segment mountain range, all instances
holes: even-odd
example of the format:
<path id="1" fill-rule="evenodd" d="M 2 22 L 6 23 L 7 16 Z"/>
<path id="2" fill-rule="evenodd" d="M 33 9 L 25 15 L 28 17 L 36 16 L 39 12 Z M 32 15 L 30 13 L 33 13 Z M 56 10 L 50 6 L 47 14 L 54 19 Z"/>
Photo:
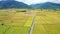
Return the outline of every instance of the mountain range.
<path id="1" fill-rule="evenodd" d="M 4 9 L 11 8 L 32 8 L 30 6 L 24 3 L 16 1 L 0 1 L 0 9 Z"/>
<path id="2" fill-rule="evenodd" d="M 36 9 L 34 8 L 39 9 L 60 9 L 60 4 L 49 2 L 41 3 L 28 5 L 22 2 L 14 1 L 0 1 L 0 9 L 4 9 L 13 8 L 32 8 Z"/>
<path id="3" fill-rule="evenodd" d="M 34 4 L 30 5 L 34 8 L 38 8 L 45 9 L 60 9 L 60 4 L 48 2 L 44 2 L 46 3 L 36 4 Z"/>

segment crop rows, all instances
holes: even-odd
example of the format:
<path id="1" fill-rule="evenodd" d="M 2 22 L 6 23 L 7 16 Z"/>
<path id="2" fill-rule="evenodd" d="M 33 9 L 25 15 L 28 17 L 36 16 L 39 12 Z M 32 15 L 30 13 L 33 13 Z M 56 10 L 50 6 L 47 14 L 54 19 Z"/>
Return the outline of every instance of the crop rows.
<path id="1" fill-rule="evenodd" d="M 60 15 L 60 14 L 59 14 L 55 12 L 40 12 L 40 14 L 36 13 L 38 14 L 36 17 L 36 19 L 34 29 L 33 34 L 60 34 L 60 16 L 59 18 Z"/>

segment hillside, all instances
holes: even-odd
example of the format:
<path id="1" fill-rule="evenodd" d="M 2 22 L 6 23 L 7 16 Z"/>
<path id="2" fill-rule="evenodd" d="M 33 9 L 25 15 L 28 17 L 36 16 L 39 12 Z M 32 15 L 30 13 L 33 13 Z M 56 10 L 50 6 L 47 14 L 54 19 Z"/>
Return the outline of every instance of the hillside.
<path id="1" fill-rule="evenodd" d="M 44 2 L 46 3 L 43 3 L 39 4 L 41 3 L 37 4 L 32 4 L 32 6 L 31 4 L 32 8 L 37 8 L 48 9 L 58 9 L 56 8 L 60 9 L 60 4 L 53 3 L 49 2 Z"/>
<path id="2" fill-rule="evenodd" d="M 6 8 L 4 9 L 9 8 L 31 8 L 31 7 L 24 3 L 16 1 L 0 1 L 0 9 L 2 9 Z"/>

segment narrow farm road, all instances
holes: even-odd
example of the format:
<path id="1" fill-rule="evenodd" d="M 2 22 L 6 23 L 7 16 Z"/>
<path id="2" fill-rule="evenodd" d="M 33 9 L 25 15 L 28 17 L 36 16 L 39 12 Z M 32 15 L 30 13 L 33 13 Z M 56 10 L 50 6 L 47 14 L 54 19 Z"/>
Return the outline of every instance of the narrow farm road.
<path id="1" fill-rule="evenodd" d="M 30 34 L 32 34 L 34 28 L 34 24 L 36 17 L 35 15 L 32 22 L 32 24 L 30 30 Z"/>

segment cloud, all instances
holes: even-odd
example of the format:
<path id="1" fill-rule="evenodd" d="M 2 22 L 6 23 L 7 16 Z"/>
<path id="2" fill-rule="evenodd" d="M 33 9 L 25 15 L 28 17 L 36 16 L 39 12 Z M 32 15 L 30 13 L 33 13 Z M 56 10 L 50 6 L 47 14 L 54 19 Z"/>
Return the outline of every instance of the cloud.
<path id="1" fill-rule="evenodd" d="M 22 2 L 23 2 L 27 4 L 34 4 L 38 3 L 49 2 L 60 3 L 60 0 L 16 0 Z"/>
<path id="2" fill-rule="evenodd" d="M 16 1 L 14 0 L 0 0 L 1 1 Z"/>
<path id="3" fill-rule="evenodd" d="M 32 4 L 41 3 L 46 1 L 48 0 L 41 1 L 43 0 L 16 0 L 22 2 L 23 2 L 27 4 Z"/>
<path id="4" fill-rule="evenodd" d="M 60 3 L 60 0 L 17 0 L 15 1 L 23 2 L 27 4 L 34 4 L 39 3 L 48 2 L 59 3 Z M 9 1 L 11 0 L 7 0 Z M 1 1 L 2 0 L 0 0 L 0 1 Z"/>

